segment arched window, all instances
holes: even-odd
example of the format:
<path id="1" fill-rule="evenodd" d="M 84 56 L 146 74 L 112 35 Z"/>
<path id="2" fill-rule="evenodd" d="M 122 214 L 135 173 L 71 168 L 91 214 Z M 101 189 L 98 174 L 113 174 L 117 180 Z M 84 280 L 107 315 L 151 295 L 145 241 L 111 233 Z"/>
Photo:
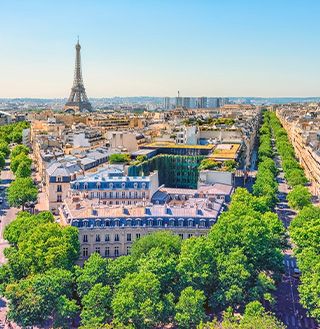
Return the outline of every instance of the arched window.
<path id="1" fill-rule="evenodd" d="M 134 221 L 136 222 L 136 226 L 141 226 L 141 220 L 142 219 L 138 218 Z"/>
<path id="2" fill-rule="evenodd" d="M 181 227 L 184 225 L 184 219 L 183 218 L 179 218 L 178 221 L 178 226 Z"/>
<path id="3" fill-rule="evenodd" d="M 132 219 L 131 218 L 127 218 L 126 221 L 127 226 L 132 226 Z"/>
<path id="4" fill-rule="evenodd" d="M 96 185 L 98 190 L 99 189 L 101 188 L 101 183 L 99 181 Z"/>
<path id="5" fill-rule="evenodd" d="M 163 226 L 163 219 L 161 218 L 157 218 L 157 226 Z"/>
<path id="6" fill-rule="evenodd" d="M 170 218 L 169 221 L 169 226 L 174 227 L 175 225 L 175 219 L 174 218 Z"/>
<path id="7" fill-rule="evenodd" d="M 80 188 L 80 184 L 78 183 L 76 183 L 75 186 L 76 189 L 79 189 Z"/>
<path id="8" fill-rule="evenodd" d="M 194 222 L 192 218 L 189 218 L 188 221 L 188 227 L 193 227 Z"/>

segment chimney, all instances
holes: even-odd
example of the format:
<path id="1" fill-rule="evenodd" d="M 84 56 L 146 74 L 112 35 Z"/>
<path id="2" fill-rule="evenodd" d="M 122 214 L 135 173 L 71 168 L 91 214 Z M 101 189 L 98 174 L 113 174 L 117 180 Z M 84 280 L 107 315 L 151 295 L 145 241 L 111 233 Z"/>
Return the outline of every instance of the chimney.
<path id="1" fill-rule="evenodd" d="M 81 204 L 79 203 L 76 204 L 76 209 L 80 209 L 81 208 Z"/>

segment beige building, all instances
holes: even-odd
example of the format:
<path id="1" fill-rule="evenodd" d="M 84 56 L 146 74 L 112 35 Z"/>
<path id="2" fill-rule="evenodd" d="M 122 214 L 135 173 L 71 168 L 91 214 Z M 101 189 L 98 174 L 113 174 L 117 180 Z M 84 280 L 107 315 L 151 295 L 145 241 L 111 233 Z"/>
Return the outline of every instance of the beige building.
<path id="1" fill-rule="evenodd" d="M 210 227 L 215 224 L 218 217 L 223 210 L 223 202 L 212 202 L 207 199 L 199 198 L 197 199 L 193 198 L 188 200 L 182 205 L 149 205 L 145 203 L 138 206 L 114 206 L 102 205 L 98 199 L 93 200 L 81 199 L 78 197 L 73 197 L 65 200 L 59 210 L 61 225 L 71 225 L 79 229 L 79 239 L 81 246 L 80 263 L 87 259 L 92 253 L 98 253 L 104 257 L 117 257 L 128 254 L 133 241 L 138 238 L 156 231 L 170 230 L 174 234 L 179 235 L 183 240 L 193 236 L 197 237 L 205 235 L 210 231 Z"/>

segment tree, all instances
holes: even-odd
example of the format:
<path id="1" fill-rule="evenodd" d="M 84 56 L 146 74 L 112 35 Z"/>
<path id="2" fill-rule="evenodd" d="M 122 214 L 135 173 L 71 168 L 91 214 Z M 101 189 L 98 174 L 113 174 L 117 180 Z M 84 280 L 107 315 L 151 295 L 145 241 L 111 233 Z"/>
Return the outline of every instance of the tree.
<path id="1" fill-rule="evenodd" d="M 22 205 L 22 210 L 24 210 L 24 207 L 27 202 L 33 202 L 37 200 L 38 193 L 38 189 L 34 186 L 32 179 L 29 177 L 25 178 L 16 178 L 7 189 L 7 194 L 8 202 L 10 207 L 15 207 L 20 208 Z"/>
<path id="2" fill-rule="evenodd" d="M 160 283 L 156 277 L 156 275 L 150 272 L 142 272 L 138 273 L 128 274 L 125 279 L 122 280 L 112 300 L 112 307 L 114 315 L 114 323 L 122 323 L 126 325 L 132 324 L 134 328 L 144 329 L 145 328 L 152 328 L 160 321 L 164 306 L 163 302 L 160 299 Z"/>
<path id="3" fill-rule="evenodd" d="M 24 162 L 30 167 L 32 163 L 32 159 L 31 159 L 24 154 L 26 153 L 20 153 L 15 157 L 11 159 L 10 168 L 13 173 L 16 174 L 16 172 L 20 164 Z"/>
<path id="4" fill-rule="evenodd" d="M 0 169 L 3 169 L 5 166 L 5 157 L 4 153 L 1 153 L 0 151 Z"/>
<path id="5" fill-rule="evenodd" d="M 23 154 L 28 155 L 30 151 L 26 146 L 22 145 L 18 145 L 16 146 L 15 146 L 12 150 L 10 154 L 10 159 L 11 159 L 22 153 L 25 153 Z"/>
<path id="6" fill-rule="evenodd" d="M 217 284 L 216 255 L 216 254 L 209 240 L 205 237 L 196 238 L 192 237 L 191 238 L 183 241 L 179 258 L 179 262 L 177 266 L 177 270 L 180 276 L 180 282 L 181 290 L 189 286 L 195 289 L 203 290 L 205 294 L 208 298 Z"/>
<path id="7" fill-rule="evenodd" d="M 7 142 L 6 142 L 2 140 L 0 143 L 0 152 L 1 152 L 7 156 L 10 154 L 10 148 L 8 146 Z"/>
<path id="8" fill-rule="evenodd" d="M 99 254 L 95 253 L 90 256 L 90 257 L 84 264 L 83 268 L 77 266 L 75 271 L 76 275 L 77 291 L 78 295 L 82 298 L 84 296 L 88 294 L 95 285 L 100 284 L 103 286 L 107 285 L 108 280 L 107 271 L 107 259 L 103 259 Z"/>
<path id="9" fill-rule="evenodd" d="M 290 170 L 285 173 L 285 177 L 287 180 L 289 185 L 294 186 L 299 185 L 303 185 L 308 182 L 307 178 L 305 176 L 303 169 L 300 168 L 300 169 L 295 168 Z"/>
<path id="10" fill-rule="evenodd" d="M 129 163 L 130 161 L 130 155 L 128 154 L 112 154 L 111 156 L 110 154 L 109 160 L 110 164 L 117 163 L 124 163 L 122 162 Z"/>
<path id="11" fill-rule="evenodd" d="M 311 198 L 312 194 L 309 191 L 307 187 L 304 187 L 300 185 L 298 185 L 293 188 L 293 190 L 288 193 L 287 198 L 286 198 L 289 204 L 290 208 L 300 210 L 304 207 L 306 206 L 310 206 L 311 204 Z"/>
<path id="12" fill-rule="evenodd" d="M 179 277 L 177 271 L 178 256 L 174 254 L 170 256 L 163 253 L 160 248 L 153 248 L 145 255 L 143 254 L 141 258 L 137 261 L 138 270 L 142 272 L 151 272 L 155 274 L 160 283 L 162 293 L 168 293 L 172 292 L 176 295 L 177 286 Z"/>
<path id="13" fill-rule="evenodd" d="M 281 323 L 272 313 L 266 312 L 259 302 L 255 301 L 248 304 L 245 312 L 242 318 L 239 316 L 233 316 L 231 307 L 224 313 L 223 320 L 219 321 L 215 318 L 212 322 L 202 323 L 198 326 L 198 329 L 251 329 L 255 328 L 264 329 L 284 329 L 287 327 Z"/>
<path id="14" fill-rule="evenodd" d="M 132 246 L 131 251 L 131 256 L 135 259 L 139 259 L 143 254 L 147 254 L 149 252 L 154 248 L 160 248 L 163 254 L 170 256 L 174 254 L 178 255 L 180 253 L 181 243 L 181 238 L 178 236 L 173 234 L 169 231 L 162 231 L 158 232 L 152 232 L 152 233 L 142 237 L 138 240 L 135 240 Z"/>
<path id="15" fill-rule="evenodd" d="M 100 283 L 95 285 L 89 292 L 88 294 L 83 297 L 81 302 L 83 307 L 80 315 L 83 328 L 88 329 L 92 329 L 103 328 L 106 323 L 110 322 L 112 317 L 111 302 L 112 298 L 112 294 L 111 290 L 109 286 L 104 286 Z"/>
<path id="16" fill-rule="evenodd" d="M 7 313 L 8 319 L 22 324 L 23 327 L 30 327 L 52 317 L 54 322 L 54 328 L 58 328 L 62 325 L 68 324 L 78 311 L 79 307 L 75 305 L 75 300 L 72 300 L 72 284 L 73 280 L 72 273 L 68 271 L 59 269 L 54 269 L 42 274 L 32 276 L 9 285 L 6 290 L 5 296 L 9 301 L 8 305 L 9 309 Z"/>
<path id="17" fill-rule="evenodd" d="M 9 266 L 11 275 L 15 281 L 28 276 L 46 272 L 52 268 L 59 268 L 67 270 L 72 270 L 79 255 L 80 245 L 78 237 L 78 231 L 76 228 L 69 226 L 61 226 L 57 223 L 52 223 L 42 223 L 31 229 L 25 234 L 23 239 L 18 239 L 17 247 L 10 247 L 5 249 L 4 254 L 8 260 L 7 265 Z"/>
<path id="18" fill-rule="evenodd" d="M 30 167 L 27 162 L 21 162 L 19 165 L 15 174 L 16 174 L 16 177 L 21 178 L 25 178 L 30 177 L 32 172 Z"/>
<path id="19" fill-rule="evenodd" d="M 54 223 L 54 218 L 51 212 L 48 211 L 42 212 L 37 215 L 31 215 L 31 213 L 19 211 L 17 218 L 5 227 L 3 235 L 5 239 L 9 242 L 9 244 L 17 249 L 18 243 L 25 239 L 29 231 L 34 229 L 36 227 L 41 224 L 50 223 Z"/>
<path id="20" fill-rule="evenodd" d="M 199 323 L 206 318 L 205 313 L 204 307 L 204 303 L 206 299 L 202 291 L 198 290 L 194 290 L 192 287 L 188 287 L 182 291 L 178 302 L 175 307 L 176 310 L 175 321 L 178 325 L 179 328 L 183 328 L 188 329 L 196 328 Z"/>

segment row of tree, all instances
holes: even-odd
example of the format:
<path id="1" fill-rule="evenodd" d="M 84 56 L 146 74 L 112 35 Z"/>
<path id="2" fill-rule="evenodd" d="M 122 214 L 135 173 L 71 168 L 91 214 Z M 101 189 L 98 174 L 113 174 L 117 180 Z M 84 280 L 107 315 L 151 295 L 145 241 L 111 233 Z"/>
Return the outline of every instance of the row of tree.
<path id="1" fill-rule="evenodd" d="M 295 153 L 286 133 L 275 113 L 269 113 L 270 121 L 273 129 L 277 137 L 276 144 L 282 159 L 282 166 L 285 173 L 285 177 L 290 185 L 294 186 L 293 190 L 289 193 L 287 197 L 290 207 L 294 209 L 301 210 L 290 224 L 289 229 L 290 235 L 295 246 L 294 253 L 297 258 L 299 267 L 302 272 L 301 283 L 298 288 L 300 295 L 300 303 L 309 311 L 310 315 L 320 321 L 320 307 L 319 303 L 320 283 L 320 259 L 319 252 L 320 230 L 320 208 L 312 206 L 310 198 L 311 194 L 307 188 L 303 186 L 307 181 L 304 171 L 295 158 Z"/>
<path id="2" fill-rule="evenodd" d="M 270 112 L 264 112 L 263 124 L 260 129 L 260 145 L 258 151 L 259 161 L 257 178 L 253 187 L 253 195 L 260 197 L 264 197 L 266 203 L 269 208 L 273 208 L 276 204 L 278 200 L 276 196 L 278 189 L 278 185 L 275 179 L 279 172 L 273 159 L 274 153 L 272 147 L 272 134 L 269 115 L 267 114 Z"/>
<path id="3" fill-rule="evenodd" d="M 277 117 L 275 112 L 266 112 L 265 114 L 269 119 L 270 124 L 272 128 L 275 138 L 277 150 L 280 155 L 282 162 L 282 167 L 285 174 L 285 178 L 290 186 L 293 186 L 293 190 L 287 195 L 287 198 L 289 205 L 292 209 L 296 209 L 300 210 L 305 206 L 311 205 L 311 196 L 312 196 L 307 187 L 302 186 L 308 181 L 305 175 L 304 169 L 298 162 L 295 157 L 295 152 L 293 147 L 289 140 L 286 130 L 282 126 L 281 122 Z"/>
<path id="4" fill-rule="evenodd" d="M 34 186 L 31 176 L 32 171 L 31 169 L 32 159 L 28 157 L 30 151 L 26 146 L 22 145 L 16 145 L 12 150 L 10 154 L 10 159 L 11 161 L 10 168 L 15 175 L 15 180 L 11 182 L 11 183 L 7 190 L 7 194 L 8 202 L 10 207 L 15 207 L 20 208 L 22 205 L 22 210 L 24 210 L 24 207 L 27 202 L 33 202 L 37 200 L 38 190 L 36 186 Z"/>

